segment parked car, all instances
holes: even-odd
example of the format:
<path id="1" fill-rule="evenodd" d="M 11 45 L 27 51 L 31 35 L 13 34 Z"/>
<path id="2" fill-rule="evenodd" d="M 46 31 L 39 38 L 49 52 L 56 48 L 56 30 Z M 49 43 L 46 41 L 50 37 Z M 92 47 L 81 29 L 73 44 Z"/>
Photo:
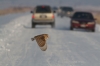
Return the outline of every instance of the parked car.
<path id="1" fill-rule="evenodd" d="M 58 9 L 57 15 L 62 17 L 67 16 L 65 17 L 70 17 L 72 14 L 74 10 L 72 7 L 62 6 Z"/>
<path id="2" fill-rule="evenodd" d="M 31 11 L 32 15 L 33 13 L 32 18 L 32 28 L 35 28 L 36 25 L 45 25 L 50 24 L 53 28 L 55 25 L 55 18 L 52 8 L 48 5 L 39 5 L 34 8 L 34 11 Z"/>
<path id="3" fill-rule="evenodd" d="M 95 27 L 96 23 L 95 20 L 97 20 L 93 17 L 92 13 L 88 12 L 75 12 L 71 18 L 71 21 L 70 30 L 73 30 L 75 28 L 82 28 L 92 30 L 90 31 L 95 32 Z"/>

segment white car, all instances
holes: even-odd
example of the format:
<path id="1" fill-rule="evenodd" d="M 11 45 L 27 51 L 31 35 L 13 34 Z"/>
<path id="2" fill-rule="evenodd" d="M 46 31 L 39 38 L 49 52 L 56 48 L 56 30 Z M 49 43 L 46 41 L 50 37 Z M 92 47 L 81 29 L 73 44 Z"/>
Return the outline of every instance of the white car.
<path id="1" fill-rule="evenodd" d="M 58 9 L 57 14 L 58 16 L 65 17 L 63 16 L 70 17 L 71 16 L 74 10 L 72 7 L 62 6 Z"/>
<path id="2" fill-rule="evenodd" d="M 40 6 L 36 6 L 34 9 L 34 11 L 31 11 L 32 15 L 32 28 L 35 28 L 35 25 L 40 24 L 38 25 L 43 25 L 50 24 L 53 28 L 55 25 L 55 17 L 53 11 L 51 7 L 47 5 L 38 5 Z"/>

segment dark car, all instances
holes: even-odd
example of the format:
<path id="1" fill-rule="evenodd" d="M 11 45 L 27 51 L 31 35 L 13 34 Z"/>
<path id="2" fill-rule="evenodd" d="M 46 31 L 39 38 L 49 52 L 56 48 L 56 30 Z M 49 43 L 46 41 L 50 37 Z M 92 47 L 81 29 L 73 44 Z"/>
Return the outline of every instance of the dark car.
<path id="1" fill-rule="evenodd" d="M 61 6 L 58 11 L 58 16 L 62 16 L 60 17 L 67 16 L 67 17 L 71 16 L 72 12 L 73 14 L 74 9 L 71 7 L 65 6 Z"/>
<path id="2" fill-rule="evenodd" d="M 58 9 L 57 7 L 52 7 L 53 12 L 56 13 Z"/>
<path id="3" fill-rule="evenodd" d="M 73 30 L 75 28 L 82 28 L 92 30 L 90 31 L 95 32 L 95 27 L 96 23 L 94 18 L 92 14 L 93 13 L 87 12 L 75 12 L 71 18 L 71 21 L 70 30 Z"/>

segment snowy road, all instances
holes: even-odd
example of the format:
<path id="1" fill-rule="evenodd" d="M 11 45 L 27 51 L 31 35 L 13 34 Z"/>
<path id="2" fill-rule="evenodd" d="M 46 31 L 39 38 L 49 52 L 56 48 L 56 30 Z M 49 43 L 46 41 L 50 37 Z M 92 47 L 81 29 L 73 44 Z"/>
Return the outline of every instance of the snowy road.
<path id="1" fill-rule="evenodd" d="M 100 27 L 98 24 L 96 27 L 96 31 L 95 33 L 86 31 L 84 30 L 77 30 L 71 31 L 70 32 L 69 27 L 70 22 L 69 24 L 70 19 L 68 18 L 64 18 L 56 17 L 56 26 L 54 29 L 47 25 L 48 26 L 39 26 L 38 24 L 37 28 L 33 29 L 31 29 L 31 15 L 25 15 L 27 16 L 22 16 L 12 20 L 8 23 L 6 24 L 2 27 L 0 27 L 0 66 L 100 66 Z M 33 43 L 30 39 L 36 35 L 41 34 L 43 33 L 45 33 L 49 34 L 50 37 L 47 42 L 48 46 L 47 50 L 45 52 L 40 50 L 38 46 L 35 41 Z"/>

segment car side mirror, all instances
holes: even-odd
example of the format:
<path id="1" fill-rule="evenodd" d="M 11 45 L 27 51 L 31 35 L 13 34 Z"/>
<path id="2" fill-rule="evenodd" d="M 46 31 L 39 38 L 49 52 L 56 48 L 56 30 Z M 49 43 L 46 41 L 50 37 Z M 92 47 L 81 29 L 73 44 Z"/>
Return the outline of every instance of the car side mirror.
<path id="1" fill-rule="evenodd" d="M 34 13 L 34 11 L 30 11 L 30 13 Z"/>

